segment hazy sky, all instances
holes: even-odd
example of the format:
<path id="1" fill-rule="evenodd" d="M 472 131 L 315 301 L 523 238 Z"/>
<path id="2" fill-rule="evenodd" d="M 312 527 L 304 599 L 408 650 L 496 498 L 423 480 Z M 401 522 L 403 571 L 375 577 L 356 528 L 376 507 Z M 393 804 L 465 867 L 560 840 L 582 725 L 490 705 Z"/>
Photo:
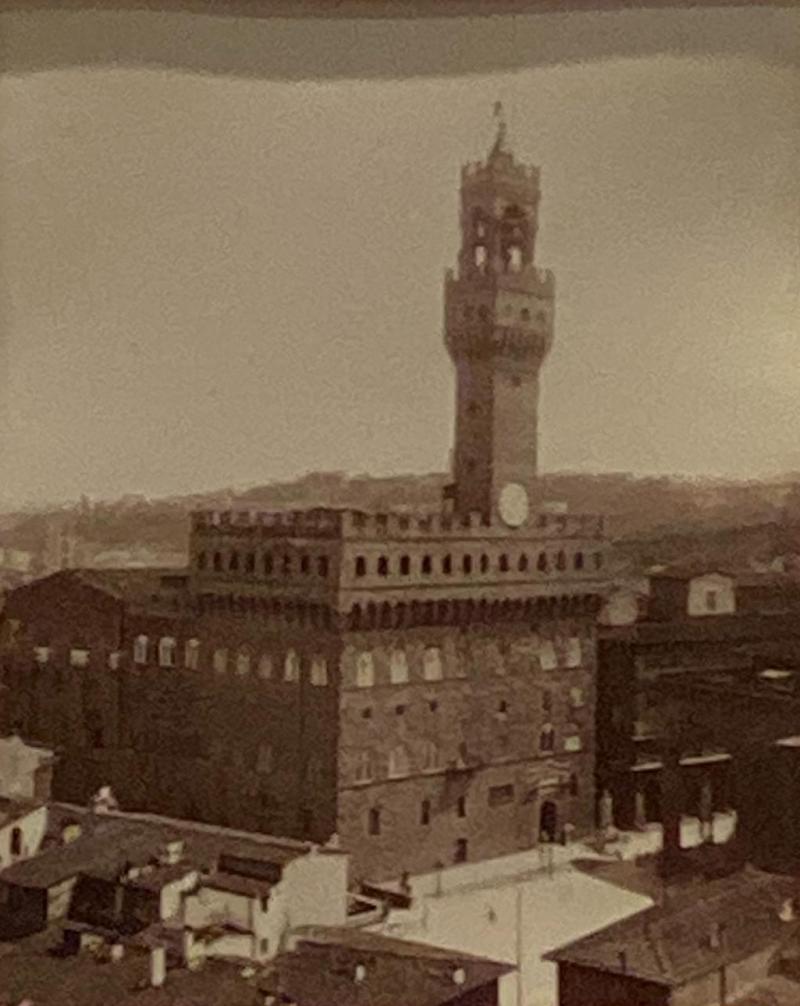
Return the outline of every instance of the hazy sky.
<path id="1" fill-rule="evenodd" d="M 249 46 L 261 41 L 266 76 L 200 73 L 195 66 L 164 66 L 14 68 L 14 44 L 31 46 L 31 20 L 4 14 L 6 72 L 0 84 L 0 264 L 5 312 L 5 446 L 0 496 L 13 500 L 172 493 L 268 481 L 319 468 L 381 473 L 444 469 L 452 430 L 453 379 L 442 341 L 442 279 L 458 248 L 458 176 L 461 163 L 482 156 L 491 140 L 491 104 L 504 100 L 514 152 L 542 168 L 539 262 L 557 276 L 556 342 L 543 373 L 541 457 L 542 468 L 753 475 L 800 467 L 800 64 L 786 59 L 787 31 L 800 30 L 800 14 L 761 11 L 715 11 L 719 29 L 747 35 L 747 16 L 757 21 L 758 46 L 736 45 L 705 59 L 696 52 L 551 65 L 531 64 L 453 76 L 403 75 L 417 26 L 395 25 L 383 58 L 399 79 L 316 78 L 277 81 L 268 61 L 299 28 L 275 22 L 236 25 Z M 430 58 L 506 37 L 520 51 L 556 23 L 549 17 L 514 18 L 512 27 L 430 21 L 424 36 Z M 202 66 L 203 46 L 212 52 L 216 30 L 209 18 L 192 52 Z M 584 15 L 556 25 L 561 42 L 588 29 Z M 50 25 L 59 40 L 88 31 L 85 19 Z M 319 20 L 301 27 L 321 50 L 331 29 Z M 646 13 L 614 30 L 647 33 Z"/>

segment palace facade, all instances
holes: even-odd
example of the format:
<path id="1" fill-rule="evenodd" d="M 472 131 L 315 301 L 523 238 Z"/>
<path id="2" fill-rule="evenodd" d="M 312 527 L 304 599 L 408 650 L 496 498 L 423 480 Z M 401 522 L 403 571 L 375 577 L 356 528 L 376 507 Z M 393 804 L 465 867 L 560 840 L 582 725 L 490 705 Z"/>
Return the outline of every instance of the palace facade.
<path id="1" fill-rule="evenodd" d="M 540 193 L 538 169 L 517 162 L 508 150 L 503 124 L 485 162 L 464 168 L 461 179 L 461 250 L 445 281 L 445 341 L 456 375 L 454 478 L 437 513 L 371 513 L 325 509 L 289 513 L 203 512 L 192 515 L 188 567 L 183 570 L 64 570 L 13 591 L 2 615 L 6 725 L 60 750 L 54 788 L 57 799 L 85 802 L 101 785 L 110 785 L 122 806 L 322 842 L 333 840 L 349 851 L 358 877 L 375 880 L 508 853 L 586 832 L 595 825 L 594 730 L 597 613 L 604 588 L 608 548 L 602 518 L 561 512 L 539 499 L 536 476 L 539 377 L 554 337 L 554 276 L 534 263 Z"/>

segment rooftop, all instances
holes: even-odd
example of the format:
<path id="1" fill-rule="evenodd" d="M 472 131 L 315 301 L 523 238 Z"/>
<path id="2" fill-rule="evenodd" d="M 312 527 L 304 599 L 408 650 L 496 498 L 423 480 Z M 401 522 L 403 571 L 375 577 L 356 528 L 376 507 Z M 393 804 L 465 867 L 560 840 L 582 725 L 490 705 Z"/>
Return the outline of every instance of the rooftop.
<path id="1" fill-rule="evenodd" d="M 563 537 L 605 537 L 604 520 L 599 515 L 541 512 L 536 514 L 522 527 L 512 529 L 499 521 L 487 521 L 478 513 L 462 519 L 439 511 L 411 514 L 395 512 L 373 513 L 349 509 L 317 508 L 303 511 L 202 510 L 192 515 L 192 529 L 196 532 L 225 532 L 238 535 L 287 536 L 365 540 L 395 538 L 402 540 L 437 538 L 461 539 L 494 537 L 528 539 Z"/>
<path id="2" fill-rule="evenodd" d="M 201 970 L 194 972 L 184 969 L 169 969 L 165 986 L 159 989 L 148 987 L 149 962 L 147 953 L 127 951 L 120 962 L 101 961 L 88 953 L 64 957 L 51 952 L 60 942 L 60 934 L 50 931 L 3 947 L 0 956 L 0 1001 L 18 1003 L 26 997 L 38 1006 L 139 1006 L 262 1006 L 263 999 L 252 982 L 242 977 L 241 968 L 216 961 L 208 961 Z"/>
<path id="3" fill-rule="evenodd" d="M 740 960 L 752 953 L 796 938 L 800 932 L 800 920 L 784 921 L 780 914 L 787 901 L 800 896 L 800 881 L 796 878 L 766 874 L 747 868 L 730 876 L 691 887 L 675 895 L 664 904 L 654 906 L 547 954 L 545 959 L 557 963 L 569 963 L 601 971 L 627 975 L 666 986 L 679 986 L 717 970 L 723 964 Z"/>
<path id="4" fill-rule="evenodd" d="M 437 1006 L 497 980 L 514 970 L 511 965 L 464 953 L 346 928 L 309 927 L 297 931 L 298 942 L 294 950 L 280 957 L 264 971 L 258 982 L 261 992 L 291 1001 L 299 1006 L 318 1006 L 368 1004 L 372 1006 L 406 1006 L 410 1002 L 423 1006 Z"/>
<path id="5" fill-rule="evenodd" d="M 316 848 L 310 844 L 154 815 L 113 812 L 94 814 L 83 808 L 63 804 L 50 806 L 49 840 L 58 841 L 61 829 L 68 823 L 78 822 L 82 829 L 79 837 L 67 844 L 51 844 L 35 857 L 15 863 L 2 872 L 2 880 L 15 885 L 36 888 L 48 888 L 79 874 L 115 879 L 127 865 L 145 865 L 163 853 L 169 842 L 182 841 L 184 845 L 182 859 L 184 867 L 215 870 L 221 855 L 267 865 L 281 866 L 310 853 Z M 324 847 L 319 854 L 342 854 Z"/>

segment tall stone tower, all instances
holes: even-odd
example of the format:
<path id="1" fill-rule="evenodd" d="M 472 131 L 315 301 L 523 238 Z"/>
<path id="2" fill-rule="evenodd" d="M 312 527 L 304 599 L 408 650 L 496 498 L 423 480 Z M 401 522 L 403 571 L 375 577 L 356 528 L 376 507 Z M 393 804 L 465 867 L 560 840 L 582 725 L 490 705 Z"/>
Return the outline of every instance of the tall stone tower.
<path id="1" fill-rule="evenodd" d="M 554 316 L 554 276 L 534 265 L 540 193 L 538 168 L 516 162 L 506 143 L 506 129 L 499 104 L 494 108 L 498 124 L 496 139 L 485 162 L 464 166 L 461 177 L 461 247 L 456 271 L 448 270 L 445 283 L 445 342 L 456 369 L 456 411 L 453 468 L 454 483 L 446 491 L 457 514 L 481 513 L 486 519 L 500 518 L 513 527 L 524 524 L 536 492 L 539 372 L 552 344 Z"/>

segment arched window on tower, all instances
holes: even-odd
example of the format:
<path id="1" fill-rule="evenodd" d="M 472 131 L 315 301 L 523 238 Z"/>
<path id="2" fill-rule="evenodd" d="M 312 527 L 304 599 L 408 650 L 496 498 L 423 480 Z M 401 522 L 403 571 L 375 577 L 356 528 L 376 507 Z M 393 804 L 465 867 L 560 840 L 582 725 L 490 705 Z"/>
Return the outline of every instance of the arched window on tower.
<path id="1" fill-rule="evenodd" d="M 548 571 L 549 567 L 547 552 L 542 551 L 539 554 L 537 561 L 537 570 L 544 573 Z"/>
<path id="2" fill-rule="evenodd" d="M 510 206 L 504 212 L 501 227 L 501 256 L 505 272 L 519 272 L 524 267 L 524 250 L 527 244 L 527 225 L 524 213 L 519 206 Z"/>
<path id="3" fill-rule="evenodd" d="M 473 232 L 476 239 L 481 240 L 485 239 L 487 232 L 487 227 L 485 218 L 482 211 L 479 209 L 474 209 L 472 215 Z"/>

